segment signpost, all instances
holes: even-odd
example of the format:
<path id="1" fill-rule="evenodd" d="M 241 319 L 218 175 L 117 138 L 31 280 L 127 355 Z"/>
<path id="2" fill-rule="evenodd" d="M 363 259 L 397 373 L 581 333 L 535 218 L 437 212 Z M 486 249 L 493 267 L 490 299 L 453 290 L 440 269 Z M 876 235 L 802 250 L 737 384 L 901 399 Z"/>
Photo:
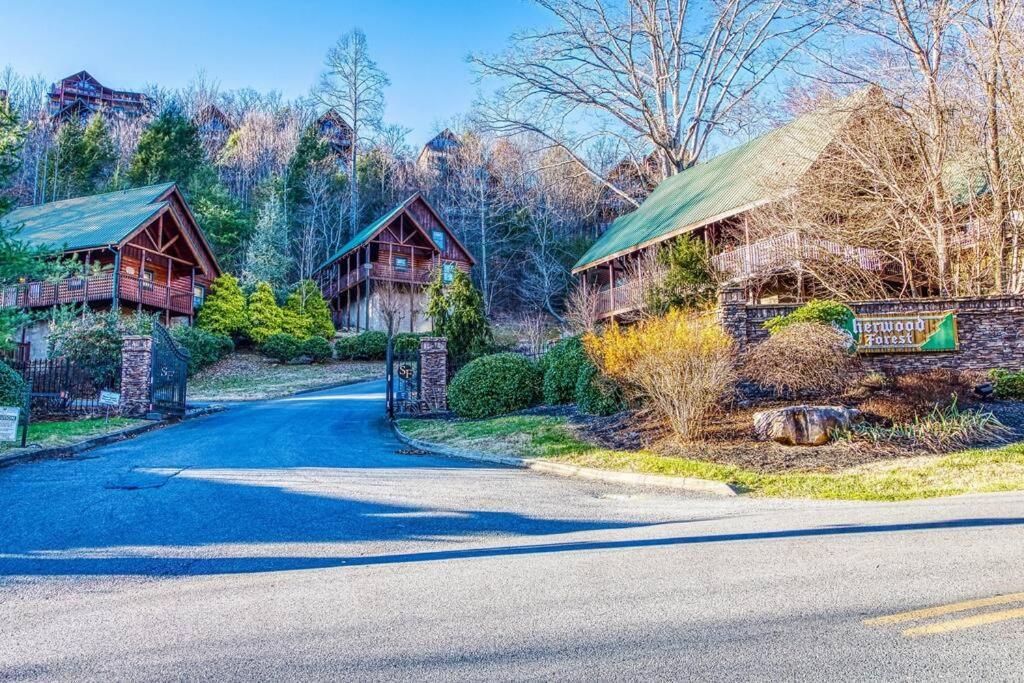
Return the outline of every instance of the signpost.
<path id="1" fill-rule="evenodd" d="M 21 409 L 18 407 L 6 407 L 0 407 L 0 441 L 16 441 Z"/>
<path id="2" fill-rule="evenodd" d="M 120 404 L 121 393 L 105 390 L 101 390 L 99 400 L 99 405 L 104 406 L 105 410 L 105 423 L 109 423 L 109 414 L 111 406 L 116 407 Z"/>
<path id="3" fill-rule="evenodd" d="M 867 315 L 856 315 L 844 326 L 852 336 L 860 353 L 901 353 L 957 351 L 959 347 L 956 313 L 951 311 L 930 313 L 891 313 Z"/>

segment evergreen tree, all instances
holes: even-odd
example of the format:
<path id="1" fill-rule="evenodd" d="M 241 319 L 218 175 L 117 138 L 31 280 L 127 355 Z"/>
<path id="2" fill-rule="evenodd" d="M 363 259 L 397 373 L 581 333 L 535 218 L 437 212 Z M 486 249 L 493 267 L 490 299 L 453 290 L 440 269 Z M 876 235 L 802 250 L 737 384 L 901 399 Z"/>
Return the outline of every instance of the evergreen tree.
<path id="1" fill-rule="evenodd" d="M 14 201 L 4 192 L 9 188 L 20 165 L 20 152 L 26 131 L 14 113 L 9 111 L 7 107 L 0 106 L 0 216 L 6 214 L 13 206 Z M 21 241 L 17 239 L 16 227 L 0 225 L 0 285 L 14 282 L 37 262 L 37 252 Z M 0 349 L 9 348 L 13 333 L 28 320 L 22 311 L 9 308 L 0 308 Z"/>
<path id="2" fill-rule="evenodd" d="M 114 143 L 103 116 L 95 115 L 84 130 L 82 142 L 82 156 L 76 172 L 81 194 L 85 195 L 98 193 L 106 190 L 111 182 L 117 160 L 117 155 Z"/>
<path id="3" fill-rule="evenodd" d="M 331 340 L 335 333 L 330 311 L 320 289 L 313 280 L 304 280 L 299 285 L 297 289 L 290 294 L 286 302 L 285 309 L 297 316 L 305 318 L 308 322 L 306 326 L 307 336 L 320 336 Z"/>
<path id="4" fill-rule="evenodd" d="M 445 286 L 443 280 L 443 274 L 441 269 L 437 269 L 431 282 L 428 286 L 426 290 L 428 300 L 426 310 L 426 315 L 432 322 L 433 328 L 435 332 L 442 335 L 448 318 L 448 304 L 445 292 Z"/>
<path id="5" fill-rule="evenodd" d="M 285 193 L 286 208 L 289 215 L 298 215 L 298 208 L 305 204 L 307 197 L 305 184 L 312 168 L 330 159 L 332 154 L 329 144 L 320 136 L 315 125 L 310 125 L 303 133 L 289 162 L 286 178 Z"/>
<path id="6" fill-rule="evenodd" d="M 716 286 L 711 272 L 706 243 L 702 240 L 688 235 L 682 235 L 661 250 L 657 257 L 666 270 L 664 276 L 646 292 L 648 307 L 652 310 L 663 314 L 672 309 L 683 309 L 699 307 L 710 303 L 715 298 Z"/>
<path id="7" fill-rule="evenodd" d="M 287 241 L 288 236 L 286 219 L 280 193 L 273 190 L 261 208 L 252 238 L 248 245 L 243 262 L 242 275 L 243 284 L 252 285 L 259 282 L 266 282 L 275 288 L 280 288 L 285 284 L 290 266 Z"/>
<path id="8" fill-rule="evenodd" d="M 248 237 L 250 230 L 250 219 L 239 202 L 232 196 L 220 181 L 212 167 L 204 163 L 196 169 L 186 187 L 186 192 L 197 221 L 213 247 L 219 259 L 226 268 L 233 269 L 241 260 L 240 247 Z"/>
<path id="9" fill-rule="evenodd" d="M 185 187 L 203 162 L 204 153 L 197 127 L 175 107 L 171 106 L 165 109 L 143 132 L 126 178 L 132 185 L 139 186 L 175 181 Z"/>
<path id="10" fill-rule="evenodd" d="M 248 320 L 248 333 L 250 338 L 255 344 L 259 345 L 272 335 L 282 332 L 282 312 L 277 304 L 273 290 L 268 282 L 259 282 L 249 297 L 247 310 Z"/>
<path id="11" fill-rule="evenodd" d="M 442 333 L 448 340 L 448 346 L 457 364 L 487 352 L 492 343 L 492 333 L 484 309 L 482 296 L 473 284 L 467 273 L 457 270 L 446 297 L 448 305 L 448 315 Z"/>
<path id="12" fill-rule="evenodd" d="M 197 326 L 208 331 L 237 338 L 246 334 L 248 330 L 248 322 L 245 297 L 236 278 L 226 273 L 219 277 L 212 283 L 209 294 L 199 311 L 196 322 Z"/>
<path id="13" fill-rule="evenodd" d="M 295 310 L 294 307 L 289 307 L 286 302 L 286 305 L 280 309 L 281 313 L 281 331 L 285 333 L 290 334 L 301 340 L 307 339 L 311 334 L 311 329 L 310 318 Z"/>

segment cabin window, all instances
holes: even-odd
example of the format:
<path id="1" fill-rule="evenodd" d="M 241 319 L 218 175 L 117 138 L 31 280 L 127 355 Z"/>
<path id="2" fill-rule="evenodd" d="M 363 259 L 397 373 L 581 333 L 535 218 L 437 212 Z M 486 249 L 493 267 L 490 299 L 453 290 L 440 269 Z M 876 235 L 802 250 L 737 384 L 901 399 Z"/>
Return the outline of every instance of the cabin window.
<path id="1" fill-rule="evenodd" d="M 147 290 L 152 290 L 155 277 L 154 271 L 147 269 L 143 271 L 141 279 L 142 279 L 143 288 Z"/>
<path id="2" fill-rule="evenodd" d="M 402 256 L 398 256 L 394 258 L 394 267 L 396 271 L 409 271 L 409 261 L 408 257 Z"/>
<path id="3" fill-rule="evenodd" d="M 435 229 L 431 231 L 431 237 L 435 244 L 443 251 L 445 248 L 445 238 L 446 236 L 443 230 Z"/>
<path id="4" fill-rule="evenodd" d="M 449 284 L 454 281 L 455 271 L 455 263 L 444 263 L 442 267 L 442 273 L 443 281 L 445 284 Z"/>
<path id="5" fill-rule="evenodd" d="M 193 308 L 198 309 L 203 303 L 205 299 L 205 295 L 206 291 L 204 286 L 200 285 L 194 285 L 193 290 Z"/>

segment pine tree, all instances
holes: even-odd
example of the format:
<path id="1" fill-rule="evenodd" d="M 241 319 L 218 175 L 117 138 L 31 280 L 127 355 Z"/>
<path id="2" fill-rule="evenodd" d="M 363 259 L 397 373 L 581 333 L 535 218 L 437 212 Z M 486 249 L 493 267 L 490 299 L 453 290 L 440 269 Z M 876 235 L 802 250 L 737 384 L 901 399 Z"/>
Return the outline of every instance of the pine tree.
<path id="1" fill-rule="evenodd" d="M 467 273 L 457 270 L 446 296 L 448 313 L 441 333 L 448 339 L 448 347 L 457 365 L 472 358 L 487 352 L 493 341 L 492 333 L 484 309 L 483 298 L 472 282 Z"/>
<path id="2" fill-rule="evenodd" d="M 185 186 L 190 182 L 196 169 L 200 167 L 205 157 L 197 127 L 175 107 L 171 106 L 165 109 L 147 128 L 142 134 L 127 176 L 129 183 L 138 186 L 169 182 L 175 182 Z"/>
<path id="3" fill-rule="evenodd" d="M 246 299 L 235 276 L 225 273 L 216 279 L 211 285 L 210 292 L 199 311 L 196 322 L 197 326 L 208 331 L 237 338 L 248 333 L 248 319 L 246 309 Z"/>
<path id="4" fill-rule="evenodd" d="M 320 336 L 330 340 L 335 336 L 335 329 L 332 322 L 330 310 L 317 284 L 311 280 L 303 280 L 294 292 L 287 298 L 285 309 L 295 315 L 307 319 L 306 330 L 307 336 Z"/>
<path id="5" fill-rule="evenodd" d="M 247 308 L 248 326 L 248 335 L 255 344 L 259 345 L 272 335 L 282 332 L 282 312 L 277 304 L 273 290 L 270 284 L 266 282 L 259 282 L 254 291 L 250 294 Z"/>
<path id="6" fill-rule="evenodd" d="M 428 286 L 426 290 L 428 301 L 426 309 L 426 315 L 432 322 L 433 330 L 438 334 L 442 335 L 448 318 L 448 303 L 445 292 L 445 286 L 443 280 L 443 275 L 441 269 L 437 269 L 431 282 Z"/>
<path id="7" fill-rule="evenodd" d="M 215 170 L 205 163 L 195 170 L 185 189 L 191 207 L 201 228 L 209 240 L 223 266 L 230 269 L 235 267 L 241 259 L 239 254 L 240 248 L 249 235 L 251 223 L 249 218 L 241 205 L 228 191 L 220 181 Z"/>
<path id="8" fill-rule="evenodd" d="M 249 242 L 243 262 L 242 277 L 243 284 L 252 285 L 259 282 L 267 282 L 273 287 L 280 288 L 285 284 L 290 264 L 287 247 L 287 224 L 280 195 L 277 191 L 271 193 L 261 208 L 252 238 Z"/>

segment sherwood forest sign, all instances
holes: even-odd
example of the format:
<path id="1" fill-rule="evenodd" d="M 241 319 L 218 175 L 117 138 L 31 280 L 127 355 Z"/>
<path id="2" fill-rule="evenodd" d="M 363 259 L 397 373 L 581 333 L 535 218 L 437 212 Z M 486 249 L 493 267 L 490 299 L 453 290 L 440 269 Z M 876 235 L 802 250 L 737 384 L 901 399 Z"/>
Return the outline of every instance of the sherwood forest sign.
<path id="1" fill-rule="evenodd" d="M 936 352 L 945 351 L 955 351 L 959 349 L 956 312 L 947 311 L 930 313 L 892 313 L 868 315 L 855 315 L 843 326 L 853 337 L 859 352 L 864 353 Z"/>

